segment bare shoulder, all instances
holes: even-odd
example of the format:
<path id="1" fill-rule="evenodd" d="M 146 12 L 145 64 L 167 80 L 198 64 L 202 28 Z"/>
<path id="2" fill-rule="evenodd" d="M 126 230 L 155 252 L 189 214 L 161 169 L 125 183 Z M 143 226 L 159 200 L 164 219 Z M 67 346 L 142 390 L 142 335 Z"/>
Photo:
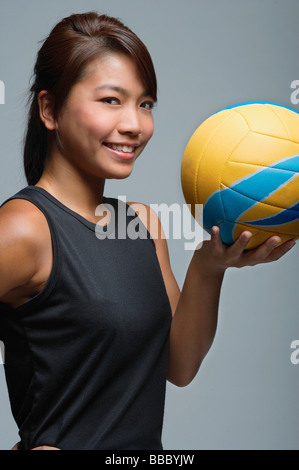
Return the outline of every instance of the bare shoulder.
<path id="1" fill-rule="evenodd" d="M 48 226 L 45 218 L 41 211 L 32 203 L 26 200 L 20 199 L 13 199 L 4 204 L 0 209 L 0 242 L 19 241 L 33 241 L 35 244 L 42 240 L 42 231 Z"/>
<path id="2" fill-rule="evenodd" d="M 165 239 L 165 237 L 162 226 L 161 222 L 157 213 L 149 206 L 143 203 L 137 202 L 126 202 L 137 214 L 140 219 L 146 227 L 150 234 L 152 238 L 155 242 L 160 239 Z"/>
<path id="3" fill-rule="evenodd" d="M 33 204 L 26 200 L 18 199 L 13 199 L 4 204 L 0 209 L 0 276 L 1 280 L 0 291 L 0 299 L 12 290 L 29 282 L 35 275 L 39 266 L 39 261 L 49 241 L 49 230 L 47 222 L 41 211 Z"/>

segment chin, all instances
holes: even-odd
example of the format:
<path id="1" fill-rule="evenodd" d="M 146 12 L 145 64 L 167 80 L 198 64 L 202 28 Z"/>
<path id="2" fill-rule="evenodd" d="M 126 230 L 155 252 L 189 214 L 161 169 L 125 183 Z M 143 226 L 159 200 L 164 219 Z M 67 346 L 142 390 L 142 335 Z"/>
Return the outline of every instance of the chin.
<path id="1" fill-rule="evenodd" d="M 121 170 L 108 172 L 107 173 L 106 179 L 118 179 L 120 180 L 128 178 L 132 173 L 133 169 L 133 165 L 129 167 L 120 169 Z"/>

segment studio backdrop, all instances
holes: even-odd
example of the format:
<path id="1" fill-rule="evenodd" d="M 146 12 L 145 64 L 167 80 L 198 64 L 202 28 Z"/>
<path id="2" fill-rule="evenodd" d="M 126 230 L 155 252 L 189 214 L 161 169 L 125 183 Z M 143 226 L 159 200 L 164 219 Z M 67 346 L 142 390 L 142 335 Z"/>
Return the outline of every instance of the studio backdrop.
<path id="1" fill-rule="evenodd" d="M 0 203 L 27 185 L 22 166 L 22 146 L 26 120 L 28 91 L 37 51 L 42 41 L 60 19 L 73 13 L 95 11 L 117 17 L 137 33 L 147 46 L 153 58 L 158 80 L 158 104 L 154 112 L 155 135 L 136 164 L 132 174 L 127 180 L 106 182 L 105 192 L 107 196 L 122 197 L 147 204 L 184 204 L 180 178 L 181 161 L 187 142 L 199 124 L 215 112 L 238 103 L 261 100 L 273 102 L 299 110 L 299 4 L 297 0 L 53 0 L 0 0 Z M 226 271 L 221 294 L 218 330 L 214 343 L 197 376 L 187 388 L 178 388 L 168 383 L 163 438 L 164 449 L 299 449 L 299 412 L 298 401 L 299 379 L 299 331 L 299 291 L 298 287 L 299 251 L 298 246 L 276 263 Z M 0 449 L 8 449 L 18 441 L 17 429 L 10 410 L 3 365 L 0 366 Z M 183 237 L 175 238 L 170 228 L 168 242 L 172 267 L 181 288 L 193 252 L 188 250 Z"/>

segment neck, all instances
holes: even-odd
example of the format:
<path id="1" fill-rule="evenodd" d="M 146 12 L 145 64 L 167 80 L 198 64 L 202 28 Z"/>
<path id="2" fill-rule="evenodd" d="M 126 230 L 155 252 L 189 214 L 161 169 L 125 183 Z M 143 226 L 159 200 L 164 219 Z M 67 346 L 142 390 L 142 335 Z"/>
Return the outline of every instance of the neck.
<path id="1" fill-rule="evenodd" d="M 66 161 L 55 161 L 55 159 L 50 159 L 47 163 L 42 176 L 36 185 L 46 190 L 67 207 L 93 222 L 96 221 L 95 211 L 97 206 L 101 204 L 104 190 L 105 179 L 99 178 L 86 174 L 72 166 L 68 165 Z"/>

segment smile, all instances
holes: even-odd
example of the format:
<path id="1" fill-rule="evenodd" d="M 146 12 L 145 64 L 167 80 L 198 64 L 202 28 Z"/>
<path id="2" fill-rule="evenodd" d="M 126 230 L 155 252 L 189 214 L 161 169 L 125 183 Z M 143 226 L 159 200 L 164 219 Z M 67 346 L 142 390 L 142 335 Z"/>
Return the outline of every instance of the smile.
<path id="1" fill-rule="evenodd" d="M 117 158 L 123 160 L 127 161 L 131 161 L 135 159 L 136 157 L 136 148 L 137 146 L 130 145 L 126 145 L 107 143 L 103 143 L 107 150 Z"/>
<path id="2" fill-rule="evenodd" d="M 122 145 L 117 144 L 113 144 L 105 143 L 104 145 L 113 150 L 114 150 L 125 153 L 130 153 L 134 152 L 135 148 L 134 146 Z"/>

